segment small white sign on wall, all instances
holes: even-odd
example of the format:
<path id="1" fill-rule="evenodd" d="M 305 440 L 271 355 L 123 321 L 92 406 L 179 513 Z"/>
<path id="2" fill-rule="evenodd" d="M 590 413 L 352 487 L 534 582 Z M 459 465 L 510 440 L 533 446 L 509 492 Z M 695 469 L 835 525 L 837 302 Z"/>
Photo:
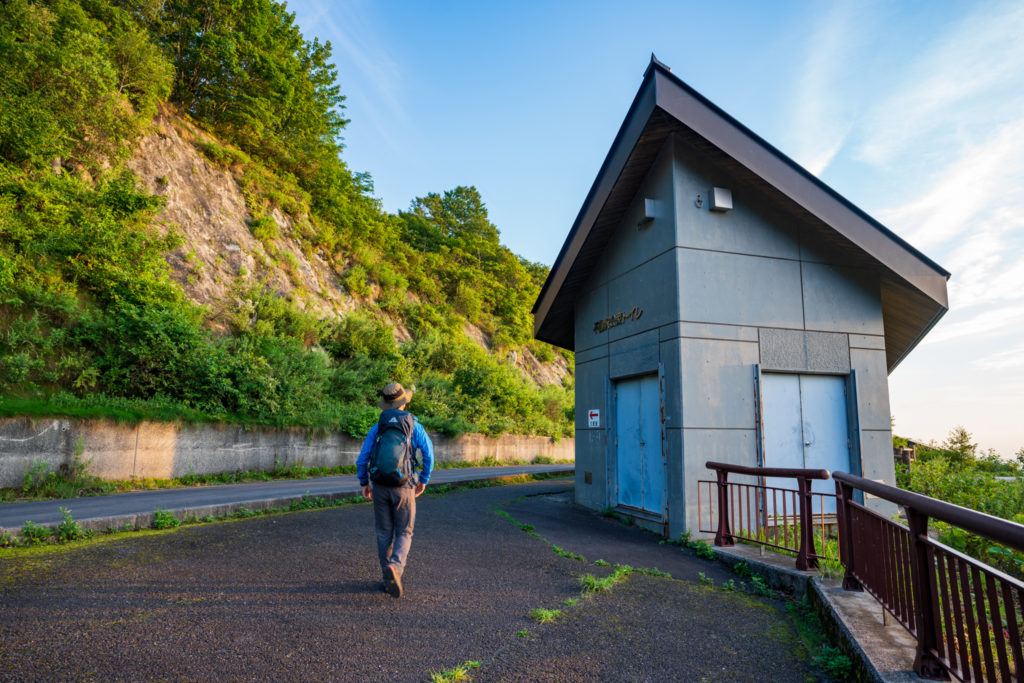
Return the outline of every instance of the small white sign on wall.
<path id="1" fill-rule="evenodd" d="M 588 427 L 593 428 L 600 428 L 600 411 L 597 409 L 590 409 L 588 412 Z"/>

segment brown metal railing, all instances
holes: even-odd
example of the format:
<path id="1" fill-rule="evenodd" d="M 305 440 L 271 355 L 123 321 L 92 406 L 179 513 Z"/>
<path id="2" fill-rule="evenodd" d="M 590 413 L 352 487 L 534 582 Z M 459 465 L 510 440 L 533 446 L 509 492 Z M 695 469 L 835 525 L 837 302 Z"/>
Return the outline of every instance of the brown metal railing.
<path id="1" fill-rule="evenodd" d="M 736 539 L 796 553 L 796 568 L 807 571 L 816 567 L 819 556 L 815 550 L 814 534 L 817 528 L 824 548 L 826 531 L 835 516 L 826 513 L 826 508 L 833 506 L 834 495 L 811 492 L 811 480 L 825 480 L 829 478 L 828 470 L 748 467 L 707 461 L 706 466 L 716 472 L 717 481 L 698 481 L 698 509 L 700 513 L 699 530 L 705 533 L 715 533 L 715 546 L 733 546 Z M 796 478 L 797 490 L 765 485 L 765 477 Z M 728 481 L 729 473 L 757 477 L 760 483 L 754 484 Z"/>
<path id="2" fill-rule="evenodd" d="M 914 671 L 923 678 L 943 680 L 951 674 L 965 681 L 981 680 L 1020 681 L 1024 666 L 1020 635 L 1024 630 L 1024 583 L 943 544 L 927 535 L 930 517 L 1024 552 L 1024 526 L 1008 521 L 846 473 L 835 472 L 841 560 L 846 568 L 843 587 L 849 590 L 866 590 L 883 604 L 918 640 Z M 908 526 L 891 521 L 854 501 L 854 488 L 904 507 Z"/>

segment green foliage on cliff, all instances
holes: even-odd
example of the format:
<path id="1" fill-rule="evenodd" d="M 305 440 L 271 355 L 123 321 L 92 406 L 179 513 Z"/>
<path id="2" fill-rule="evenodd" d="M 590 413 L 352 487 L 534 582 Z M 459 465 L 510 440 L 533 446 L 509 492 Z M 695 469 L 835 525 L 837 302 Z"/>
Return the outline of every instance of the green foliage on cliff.
<path id="1" fill-rule="evenodd" d="M 283 4 L 267 0 L 176 0 L 130 3 L 114 0 L 12 0 L 0 6 L 0 164 L 0 393 L 10 405 L 33 405 L 31 412 L 124 414 L 338 428 L 360 435 L 376 417 L 376 392 L 391 379 L 418 386 L 411 407 L 428 427 L 452 433 L 471 431 L 572 435 L 572 380 L 539 388 L 509 362 L 510 354 L 528 348 L 548 362 L 560 353 L 532 340 L 530 308 L 548 269 L 519 258 L 502 245 L 476 188 L 464 187 L 415 199 L 407 213 L 383 213 L 367 176 L 351 172 L 340 157 L 343 101 L 329 44 L 306 41 Z M 203 154 L 236 177 L 251 215 L 250 229 L 274 254 L 280 228 L 269 212 L 275 207 L 301 219 L 292 237 L 306 253 L 327 254 L 344 286 L 362 302 L 359 309 L 342 316 L 314 315 L 262 284 L 237 285 L 229 313 L 217 313 L 222 334 L 210 331 L 214 313 L 191 302 L 171 276 L 164 256 L 181 245 L 180 238 L 154 227 L 163 199 L 146 193 L 122 164 L 164 102 L 221 140 L 196 142 Z M 468 324 L 480 330 L 489 349 L 467 337 Z M 394 326 L 408 330 L 410 341 L 396 343 Z"/>

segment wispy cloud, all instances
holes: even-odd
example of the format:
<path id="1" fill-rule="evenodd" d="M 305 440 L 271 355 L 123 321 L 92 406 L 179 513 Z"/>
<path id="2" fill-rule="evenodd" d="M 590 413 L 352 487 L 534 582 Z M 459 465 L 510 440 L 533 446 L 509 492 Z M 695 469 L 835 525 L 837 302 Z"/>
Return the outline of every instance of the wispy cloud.
<path id="1" fill-rule="evenodd" d="M 941 324 L 926 337 L 922 344 L 935 344 L 968 337 L 976 337 L 981 338 L 1019 326 L 1024 320 L 1024 306 L 1016 306 L 988 310 L 972 317 L 954 322 Z"/>
<path id="2" fill-rule="evenodd" d="M 882 221 L 898 230 L 912 243 L 921 248 L 936 247 L 957 236 L 977 229 L 971 222 L 1006 206 L 1020 206 L 1024 201 L 1020 189 L 1020 180 L 1024 175 L 1024 110 L 1020 118 L 997 129 L 978 146 L 966 149 L 939 166 L 938 177 L 923 195 L 899 207 L 883 211 L 880 215 Z"/>
<path id="3" fill-rule="evenodd" d="M 1024 344 L 1020 344 L 1016 346 L 978 359 L 973 363 L 978 367 L 989 370 L 1004 370 L 1014 368 L 1020 368 L 1024 367 Z M 1021 390 L 1017 387 L 1017 394 Z"/>
<path id="4" fill-rule="evenodd" d="M 797 86 L 792 132 L 795 137 L 792 142 L 794 158 L 813 174 L 820 175 L 840 151 L 853 124 L 843 114 L 842 105 L 843 99 L 837 89 L 842 87 L 842 70 L 848 61 L 853 33 L 849 29 L 852 22 L 852 9 L 849 3 L 841 2 L 835 4 L 821 17 L 808 42 Z"/>
<path id="5" fill-rule="evenodd" d="M 956 137 L 962 134 L 971 135 L 969 124 L 950 127 L 949 122 L 959 118 L 950 115 L 954 109 L 969 114 L 972 119 L 998 120 L 1002 114 L 994 109 L 1010 106 L 1018 109 L 1024 77 L 1021 68 L 1024 58 L 1024 4 L 1013 1 L 1000 4 L 976 4 L 974 13 L 966 17 L 911 65 L 899 79 L 896 94 L 881 100 L 871 111 L 863 125 L 869 133 L 856 152 L 858 159 L 873 164 L 885 164 L 897 158 L 922 140 L 932 140 L 939 129 L 944 129 L 943 144 L 957 144 Z M 983 101 L 990 95 L 996 95 L 997 105 Z M 1007 94 L 1018 102 L 1007 102 Z"/>
<path id="6" fill-rule="evenodd" d="M 865 163 L 884 167 L 883 174 L 900 177 L 899 186 L 907 200 L 877 213 L 880 219 L 915 246 L 937 257 L 954 274 L 949 285 L 951 313 L 924 341 L 930 345 L 977 335 L 1024 334 L 1024 264 L 1019 257 L 1024 245 L 1024 39 L 1024 3 L 973 5 L 970 13 L 933 41 L 923 55 L 892 75 L 892 95 L 882 97 L 858 126 L 855 156 Z"/>
<path id="7" fill-rule="evenodd" d="M 331 42 L 339 72 L 339 78 L 349 99 L 347 104 L 360 110 L 359 123 L 373 125 L 378 136 L 394 148 L 399 147 L 390 128 L 381 122 L 397 120 L 407 122 L 410 118 L 402 98 L 402 73 L 397 63 L 389 57 L 387 43 L 380 35 L 366 8 L 366 2 L 355 0 L 336 3 L 322 0 L 314 0 L 305 5 L 304 24 L 309 32 Z M 382 115 L 386 109 L 388 116 Z"/>

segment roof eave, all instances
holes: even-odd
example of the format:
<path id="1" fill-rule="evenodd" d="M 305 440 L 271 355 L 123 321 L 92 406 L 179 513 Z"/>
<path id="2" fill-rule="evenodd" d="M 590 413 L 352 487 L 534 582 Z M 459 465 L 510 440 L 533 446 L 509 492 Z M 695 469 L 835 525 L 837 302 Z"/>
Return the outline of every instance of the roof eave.
<path id="1" fill-rule="evenodd" d="M 848 240 L 908 286 L 928 299 L 938 310 L 927 326 L 890 366 L 890 372 L 949 309 L 946 285 L 950 273 L 868 215 L 749 129 L 684 83 L 653 56 L 639 89 L 533 307 L 535 338 L 571 350 L 574 346 L 573 321 L 560 325 L 549 319 L 563 286 L 641 135 L 656 109 L 660 109 L 765 181 L 782 195 Z"/>

